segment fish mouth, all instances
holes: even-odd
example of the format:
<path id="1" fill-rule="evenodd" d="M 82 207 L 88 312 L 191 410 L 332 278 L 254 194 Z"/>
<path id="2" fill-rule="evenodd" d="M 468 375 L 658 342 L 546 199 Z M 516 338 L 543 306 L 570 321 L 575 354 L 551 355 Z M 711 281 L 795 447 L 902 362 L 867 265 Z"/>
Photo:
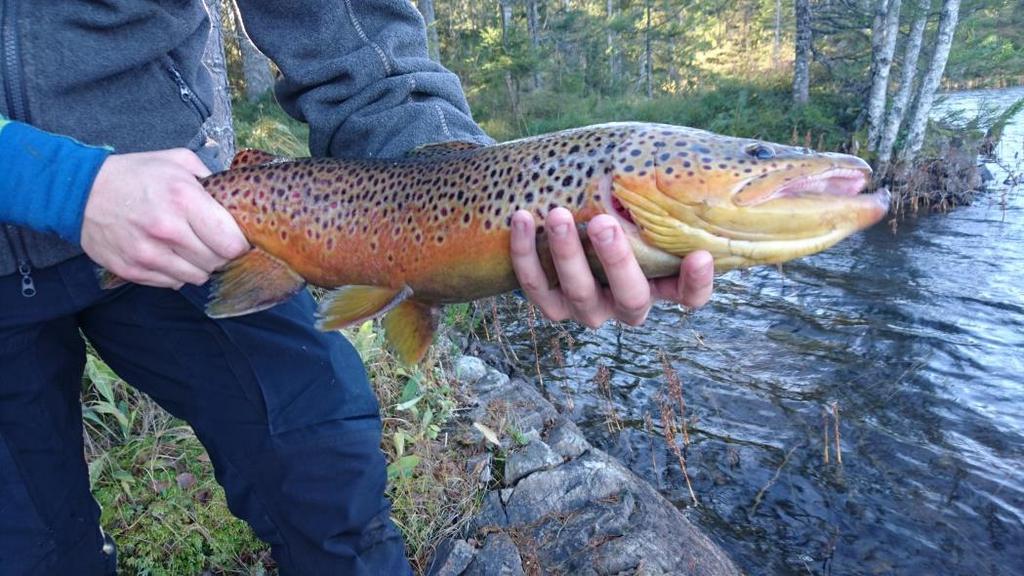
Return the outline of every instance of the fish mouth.
<path id="1" fill-rule="evenodd" d="M 814 196 L 851 197 L 860 194 L 867 186 L 871 173 L 869 168 L 833 167 L 817 173 L 798 177 L 785 183 L 768 193 L 757 193 L 754 188 L 758 180 L 749 180 L 740 186 L 732 201 L 738 206 L 751 207 L 782 198 Z"/>
<path id="2" fill-rule="evenodd" d="M 858 194 L 867 186 L 868 176 L 864 171 L 850 168 L 834 168 L 820 173 L 799 178 L 781 187 L 772 197 L 777 198 L 813 194 L 823 194 L 835 196 L 854 196 Z"/>

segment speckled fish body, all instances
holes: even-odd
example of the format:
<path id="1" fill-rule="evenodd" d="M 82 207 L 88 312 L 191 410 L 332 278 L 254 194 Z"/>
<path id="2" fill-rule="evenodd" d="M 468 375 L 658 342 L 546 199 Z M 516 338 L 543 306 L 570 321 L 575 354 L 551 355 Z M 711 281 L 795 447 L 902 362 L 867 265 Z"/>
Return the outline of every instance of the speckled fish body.
<path id="1" fill-rule="evenodd" d="M 869 167 L 858 158 L 720 135 L 689 128 L 655 124 L 623 123 L 582 128 L 485 147 L 458 144 L 429 147 L 400 160 L 298 159 L 255 163 L 212 175 L 203 182 L 207 190 L 231 212 L 254 247 L 270 256 L 272 271 L 249 265 L 234 275 L 294 273 L 287 287 L 293 288 L 295 276 L 321 287 L 361 286 L 378 288 L 379 300 L 367 314 L 350 303 L 354 293 L 342 293 L 324 304 L 322 327 L 332 328 L 389 311 L 406 299 L 423 308 L 502 293 L 517 287 L 509 252 L 511 216 L 519 208 L 531 211 L 539 225 L 554 207 L 565 207 L 583 224 L 605 212 L 619 219 L 645 272 L 651 277 L 674 274 L 681 256 L 700 248 L 712 251 L 718 270 L 783 261 L 818 251 L 881 219 L 888 205 L 888 193 L 858 194 L 868 181 Z M 228 316 L 268 306 L 284 288 L 271 290 L 254 299 L 238 301 L 238 292 L 257 284 L 222 285 L 210 307 L 213 315 Z"/>

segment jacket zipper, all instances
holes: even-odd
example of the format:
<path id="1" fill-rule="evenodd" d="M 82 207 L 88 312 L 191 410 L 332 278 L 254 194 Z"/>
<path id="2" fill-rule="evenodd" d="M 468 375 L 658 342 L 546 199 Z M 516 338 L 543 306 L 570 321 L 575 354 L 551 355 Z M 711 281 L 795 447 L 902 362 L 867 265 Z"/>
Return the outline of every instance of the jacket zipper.
<path id="1" fill-rule="evenodd" d="M 2 39 L 3 57 L 1 61 L 8 116 L 14 120 L 28 121 L 28 111 L 25 105 L 25 98 L 20 80 L 20 61 L 18 39 L 16 32 L 17 21 L 14 0 L 3 0 L 3 20 L 0 24 L 0 35 Z M 21 276 L 21 293 L 23 297 L 30 298 L 36 294 L 31 265 L 28 258 L 23 236 L 13 225 L 6 225 L 5 236 L 14 254 L 18 272 Z"/>
<path id="2" fill-rule="evenodd" d="M 205 121 L 210 112 L 207 108 L 185 81 L 178 69 L 168 57 L 165 66 L 171 76 L 178 88 L 180 97 L 182 101 L 191 106 L 198 116 L 201 123 Z"/>
<path id="3" fill-rule="evenodd" d="M 30 298 L 36 295 L 36 288 L 31 274 L 32 270 L 31 266 L 27 257 L 27 251 L 24 244 L 24 240 L 14 225 L 5 225 L 5 236 L 14 253 L 15 258 L 17 262 L 17 270 L 21 277 L 21 293 L 23 297 Z"/>

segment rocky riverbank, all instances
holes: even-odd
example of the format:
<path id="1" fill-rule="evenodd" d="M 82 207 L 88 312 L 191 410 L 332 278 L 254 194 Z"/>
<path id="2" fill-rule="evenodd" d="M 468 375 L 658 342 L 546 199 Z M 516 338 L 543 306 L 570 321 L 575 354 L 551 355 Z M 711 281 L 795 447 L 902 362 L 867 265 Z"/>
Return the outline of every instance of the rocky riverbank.
<path id="1" fill-rule="evenodd" d="M 468 576 L 558 574 L 611 575 L 626 574 L 731 575 L 740 573 L 725 553 L 651 486 L 603 452 L 591 446 L 573 423 L 564 417 L 528 382 L 511 378 L 468 355 L 457 361 L 457 377 L 475 402 L 452 432 L 457 442 L 467 449 L 466 465 L 486 488 L 481 508 L 460 537 L 446 542 L 437 551 L 428 573 L 439 576 Z"/>

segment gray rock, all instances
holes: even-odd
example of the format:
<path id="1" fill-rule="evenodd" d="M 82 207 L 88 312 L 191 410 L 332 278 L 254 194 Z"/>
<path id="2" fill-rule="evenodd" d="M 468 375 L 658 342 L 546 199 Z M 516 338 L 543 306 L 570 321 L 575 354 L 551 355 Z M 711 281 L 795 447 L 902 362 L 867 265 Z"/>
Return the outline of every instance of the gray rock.
<path id="1" fill-rule="evenodd" d="M 561 419 L 553 425 L 548 433 L 546 441 L 553 451 L 565 459 L 572 459 L 579 456 L 591 448 L 589 443 L 578 429 L 574 423 L 565 419 Z"/>
<path id="2" fill-rule="evenodd" d="M 510 528 L 520 530 L 536 544 L 531 547 L 541 565 L 563 573 L 584 573 L 592 569 L 597 574 L 615 574 L 641 566 L 651 573 L 721 575 L 740 573 L 725 553 L 689 522 L 685 516 L 648 484 L 640 479 L 618 462 L 600 451 L 593 449 L 585 454 L 550 470 L 536 472 L 522 479 L 505 506 Z"/>
<path id="3" fill-rule="evenodd" d="M 524 566 L 532 573 L 572 574 L 606 576 L 621 574 L 717 576 L 740 574 L 727 555 L 652 487 L 612 457 L 592 447 L 574 424 L 563 417 L 533 386 L 521 380 L 510 380 L 489 369 L 469 390 L 477 396 L 477 404 L 466 413 L 466 428 L 476 420 L 505 435 L 503 445 L 509 446 L 508 430 L 515 429 L 530 442 L 523 448 L 506 454 L 504 488 L 486 492 L 480 512 L 469 524 L 465 536 L 485 541 L 463 574 L 477 576 L 524 574 Z"/>
<path id="4" fill-rule="evenodd" d="M 478 382 L 488 371 L 488 367 L 478 358 L 471 356 L 462 356 L 456 361 L 455 374 L 456 378 L 461 384 L 470 386 Z"/>
<path id="5" fill-rule="evenodd" d="M 504 533 L 494 533 L 487 536 L 484 545 L 478 552 L 464 573 L 464 576 L 525 576 L 519 551 L 509 535 Z"/>
<path id="6" fill-rule="evenodd" d="M 507 454 L 505 465 L 504 484 L 508 486 L 513 486 L 521 479 L 537 471 L 553 467 L 562 463 L 562 458 L 557 454 L 546 444 L 538 439 L 533 439 L 524 447 Z"/>
<path id="7" fill-rule="evenodd" d="M 479 512 L 471 521 L 472 532 L 489 530 L 495 527 L 504 527 L 508 526 L 508 521 L 500 491 L 495 490 L 486 493 Z"/>
<path id="8" fill-rule="evenodd" d="M 510 380 L 509 376 L 501 372 L 492 369 L 488 369 L 485 374 L 476 381 L 473 388 L 479 393 L 483 393 L 504 387 L 508 384 Z"/>
<path id="9" fill-rule="evenodd" d="M 485 452 L 469 459 L 466 464 L 466 470 L 471 475 L 475 474 L 479 483 L 486 486 L 492 479 L 492 456 L 490 452 Z"/>
<path id="10" fill-rule="evenodd" d="M 506 377 L 492 376 L 490 372 L 474 386 L 472 391 L 478 394 L 478 403 L 468 414 L 469 421 L 479 421 L 491 426 L 497 414 L 497 420 L 515 423 L 515 428 L 524 434 L 529 434 L 531 430 L 542 431 L 547 423 L 557 420 L 560 416 L 553 406 L 543 398 L 534 386 L 520 379 L 510 380 Z"/>
<path id="11" fill-rule="evenodd" d="M 447 542 L 440 547 L 434 562 L 427 571 L 430 576 L 458 576 L 462 575 L 474 558 L 477 552 L 475 548 L 465 540 L 459 539 Z"/>

